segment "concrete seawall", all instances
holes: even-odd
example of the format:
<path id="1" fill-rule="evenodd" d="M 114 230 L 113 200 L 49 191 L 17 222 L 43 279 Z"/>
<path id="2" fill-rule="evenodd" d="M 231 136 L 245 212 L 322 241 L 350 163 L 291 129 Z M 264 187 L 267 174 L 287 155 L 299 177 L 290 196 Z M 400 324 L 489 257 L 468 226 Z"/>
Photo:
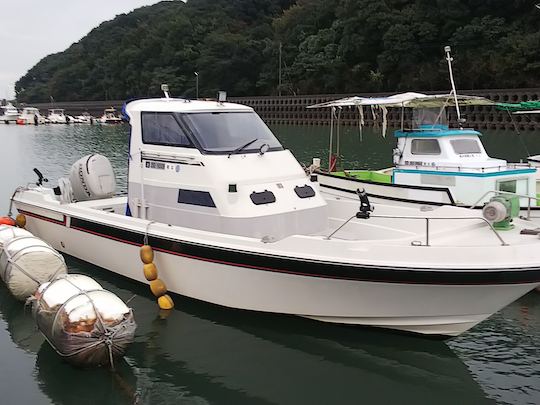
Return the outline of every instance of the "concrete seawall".
<path id="1" fill-rule="evenodd" d="M 307 106 L 340 98 L 352 96 L 356 94 L 325 94 L 321 95 L 287 96 L 229 97 L 230 101 L 248 105 L 254 108 L 267 124 L 306 125 L 328 125 L 330 121 L 330 109 L 306 109 Z M 479 129 L 514 129 L 514 124 L 521 130 L 540 130 L 540 114 L 532 115 L 511 115 L 504 111 L 500 111 L 491 106 L 471 106 L 463 108 L 463 114 L 467 120 L 467 126 Z M 540 99 L 540 88 L 531 88 L 527 89 L 502 89 L 471 91 L 460 91 L 460 94 L 483 96 L 497 102 L 515 103 Z M 95 116 L 101 116 L 105 108 L 113 107 L 120 110 L 124 101 L 80 101 L 78 102 L 55 102 L 55 108 L 64 108 L 68 114 L 77 115 L 86 111 Z M 358 112 L 353 108 L 344 108 L 341 113 L 341 119 L 344 125 L 358 125 Z M 395 127 L 400 125 L 400 111 L 396 109 L 390 109 L 387 117 L 389 125 Z M 365 116 L 366 126 L 373 126 L 374 122 L 372 114 L 368 112 Z M 49 103 L 32 105 L 44 111 L 52 107 Z M 366 97 L 385 96 L 393 93 L 373 93 L 361 95 Z M 455 113 L 450 111 L 450 120 L 455 122 Z M 429 94 L 440 94 L 445 92 L 425 92 Z"/>

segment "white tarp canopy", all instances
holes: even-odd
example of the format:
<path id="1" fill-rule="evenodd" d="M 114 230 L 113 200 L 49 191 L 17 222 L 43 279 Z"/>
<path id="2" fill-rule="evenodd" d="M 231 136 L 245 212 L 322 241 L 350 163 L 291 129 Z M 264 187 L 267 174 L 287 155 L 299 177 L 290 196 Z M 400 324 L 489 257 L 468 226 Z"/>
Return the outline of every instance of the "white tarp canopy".
<path id="1" fill-rule="evenodd" d="M 410 92 L 406 92 L 384 97 L 363 97 L 357 96 L 340 99 L 314 105 L 306 107 L 310 109 L 317 108 L 344 107 L 349 106 L 375 106 L 394 107 L 425 108 L 451 106 L 455 106 L 455 96 L 451 94 L 428 95 L 420 93 Z M 457 95 L 458 105 L 494 105 L 494 102 L 484 97 L 473 96 Z"/>

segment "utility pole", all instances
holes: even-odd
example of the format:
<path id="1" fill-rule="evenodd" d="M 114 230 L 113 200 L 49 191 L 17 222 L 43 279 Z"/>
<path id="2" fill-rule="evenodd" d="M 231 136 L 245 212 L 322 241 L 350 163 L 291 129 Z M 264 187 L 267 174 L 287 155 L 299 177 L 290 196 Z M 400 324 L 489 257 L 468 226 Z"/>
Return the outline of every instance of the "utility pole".
<path id="1" fill-rule="evenodd" d="M 280 40 L 279 45 L 279 70 L 278 77 L 279 75 L 278 82 L 278 94 L 280 98 L 282 94 L 282 92 L 281 94 L 282 88 L 282 43 Z"/>
<path id="2" fill-rule="evenodd" d="M 198 72 L 194 72 L 194 73 L 196 80 L 196 99 L 200 98 L 199 97 L 199 74 Z"/>

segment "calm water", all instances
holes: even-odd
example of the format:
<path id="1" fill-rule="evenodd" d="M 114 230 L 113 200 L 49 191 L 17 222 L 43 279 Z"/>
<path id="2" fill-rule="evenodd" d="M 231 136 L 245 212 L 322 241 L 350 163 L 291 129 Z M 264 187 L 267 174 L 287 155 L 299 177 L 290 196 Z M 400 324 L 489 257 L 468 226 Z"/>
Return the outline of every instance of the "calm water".
<path id="1" fill-rule="evenodd" d="M 531 293 L 459 338 L 443 342 L 364 329 L 327 325 L 297 318 L 229 310 L 179 297 L 175 299 L 177 307 L 166 319 L 162 319 L 147 287 L 110 274 L 92 265 L 68 257 L 69 271 L 89 274 L 125 300 L 131 299 L 138 325 L 136 340 L 115 373 L 104 369 L 85 370 L 75 368 L 63 362 L 36 331 L 31 314 L 0 285 L 0 391 L 3 404 L 131 404 L 136 403 L 177 404 L 356 404 L 362 403 L 469 404 L 493 403 L 540 404 L 540 293 Z M 0 161 L 0 214 L 7 212 L 9 197 L 16 186 L 35 180 L 32 167 L 38 167 L 55 185 L 55 179 L 65 175 L 74 161 L 85 154 L 98 152 L 110 157 L 121 185 L 125 189 L 128 127 L 41 126 L 37 127 L 0 126 L 0 139 L 3 155 Z M 374 133 L 364 134 L 364 141 L 360 143 L 356 129 L 349 129 L 342 138 L 345 165 L 349 166 L 375 168 L 389 165 L 394 142 L 390 135 L 385 139 Z M 275 127 L 275 132 L 302 162 L 310 163 L 312 156 L 326 156 L 328 129 L 323 127 Z M 510 132 L 488 133 L 483 139 L 490 154 L 516 161 L 527 154 L 518 137 Z M 526 132 L 523 139 L 531 153 L 540 153 L 540 133 Z"/>

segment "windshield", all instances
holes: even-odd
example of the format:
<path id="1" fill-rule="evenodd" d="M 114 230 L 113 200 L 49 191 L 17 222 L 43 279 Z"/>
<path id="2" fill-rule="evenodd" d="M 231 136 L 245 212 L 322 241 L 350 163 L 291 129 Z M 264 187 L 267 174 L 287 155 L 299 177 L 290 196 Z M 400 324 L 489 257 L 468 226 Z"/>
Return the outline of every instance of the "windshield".
<path id="1" fill-rule="evenodd" d="M 448 125 L 447 117 L 444 108 L 419 108 L 413 110 L 413 128 L 420 128 L 424 126 L 439 125 Z"/>
<path id="2" fill-rule="evenodd" d="M 243 153 L 259 151 L 260 147 L 264 144 L 268 144 L 270 150 L 283 150 L 282 146 L 270 130 L 255 112 L 214 112 L 212 113 L 198 113 L 178 114 L 179 118 L 186 123 L 200 145 L 206 152 L 217 153 L 229 153 L 236 150 L 244 145 L 249 143 L 249 145 L 242 150 Z"/>

